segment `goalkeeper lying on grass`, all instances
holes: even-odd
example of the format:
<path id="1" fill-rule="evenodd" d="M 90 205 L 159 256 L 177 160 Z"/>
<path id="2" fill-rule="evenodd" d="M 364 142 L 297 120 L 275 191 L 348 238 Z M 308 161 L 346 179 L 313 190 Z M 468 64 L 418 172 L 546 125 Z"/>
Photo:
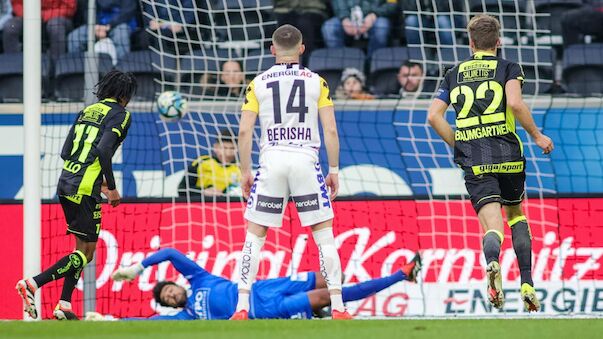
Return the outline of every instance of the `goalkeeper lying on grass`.
<path id="1" fill-rule="evenodd" d="M 170 281 L 159 282 L 153 289 L 153 296 L 159 305 L 183 309 L 175 315 L 154 315 L 147 320 L 184 320 L 207 319 L 229 319 L 235 310 L 238 293 L 236 284 L 226 279 L 211 274 L 176 249 L 166 248 L 148 257 L 139 264 L 117 269 L 111 277 L 117 281 L 134 279 L 146 268 L 168 260 L 190 283 L 190 288 L 187 289 Z M 321 275 L 313 272 L 299 274 L 295 277 L 288 277 L 260 280 L 253 284 L 249 317 L 257 319 L 311 318 L 313 313 L 319 311 L 330 304 L 330 298 L 325 281 Z M 372 295 L 398 282 L 405 280 L 415 282 L 421 267 L 420 255 L 416 254 L 412 261 L 390 276 L 371 280 L 348 287 L 343 287 L 343 302 L 362 299 Z M 88 319 L 103 317 L 98 314 L 91 314 Z"/>

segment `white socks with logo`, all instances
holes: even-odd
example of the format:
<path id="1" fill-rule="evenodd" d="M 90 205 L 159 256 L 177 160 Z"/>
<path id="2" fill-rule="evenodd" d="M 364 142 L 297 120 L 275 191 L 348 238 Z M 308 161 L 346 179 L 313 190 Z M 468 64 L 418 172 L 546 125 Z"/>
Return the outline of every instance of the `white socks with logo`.
<path id="1" fill-rule="evenodd" d="M 254 282 L 259 268 L 260 256 L 260 252 L 264 244 L 266 237 L 261 238 L 254 234 L 249 232 L 247 232 L 245 241 L 241 252 L 238 287 L 239 291 L 238 296 L 238 301 L 236 311 L 245 310 L 249 311 L 249 297 L 253 282 Z"/>
<path id="2" fill-rule="evenodd" d="M 319 261 L 321 274 L 325 280 L 330 293 L 331 301 L 331 308 L 341 312 L 345 311 L 341 294 L 342 286 L 342 269 L 333 234 L 332 228 L 327 228 L 312 233 L 319 251 Z M 236 312 L 243 310 L 249 311 L 249 298 L 252 285 L 255 280 L 259 267 L 260 257 L 260 252 L 265 242 L 266 237 L 261 238 L 252 233 L 247 232 L 245 242 L 241 252 L 238 287 L 239 291 Z"/>
<path id="3" fill-rule="evenodd" d="M 321 274 L 325 280 L 331 297 L 331 308 L 341 312 L 345 311 L 341 294 L 342 286 L 342 270 L 339 256 L 337 250 L 333 233 L 332 228 L 329 227 L 318 231 L 313 232 L 313 236 L 319 251 L 319 261 Z"/>

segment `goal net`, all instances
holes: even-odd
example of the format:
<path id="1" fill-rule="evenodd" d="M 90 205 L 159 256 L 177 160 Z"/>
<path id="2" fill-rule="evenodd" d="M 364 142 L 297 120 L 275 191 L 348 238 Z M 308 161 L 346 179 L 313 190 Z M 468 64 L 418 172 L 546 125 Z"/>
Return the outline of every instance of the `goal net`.
<path id="1" fill-rule="evenodd" d="M 557 2 L 506 0 L 414 1 L 398 7 L 392 17 L 391 45 L 367 55 L 365 39 L 353 40 L 348 48 L 317 48 L 308 58 L 308 67 L 328 80 L 334 97 L 341 144 L 341 192 L 334 205 L 334 228 L 343 266 L 345 285 L 394 273 L 418 251 L 422 252 L 424 269 L 419 284 L 400 282 L 370 298 L 347 304 L 358 317 L 411 316 L 479 316 L 500 313 L 490 308 L 485 291 L 484 260 L 481 250 L 482 232 L 465 190 L 462 173 L 453 162 L 452 151 L 427 124 L 427 108 L 447 69 L 471 56 L 464 26 L 473 15 L 484 12 L 499 18 L 503 35 L 500 56 L 520 63 L 527 77 L 523 90 L 537 125 L 553 138 L 558 148 L 551 157 L 544 155 L 519 125 L 517 134 L 522 138 L 527 165 L 525 209 L 533 235 L 533 276 L 545 314 L 600 312 L 603 246 L 600 226 L 601 206 L 601 145 L 596 136 L 601 133 L 600 98 L 552 95 L 565 63 L 547 9 Z M 233 149 L 246 83 L 275 62 L 268 48 L 276 22 L 271 0 L 155 1 L 140 0 L 140 20 L 148 44 L 118 60 L 114 67 L 136 73 L 140 90 L 128 109 L 133 113 L 130 134 L 114 158 L 116 178 L 125 203 L 115 209 L 103 205 L 103 224 L 96 256 L 96 279 L 87 278 L 95 287 L 95 296 L 83 296 L 81 282 L 74 298 L 77 314 L 82 314 L 82 300 L 94 298 L 96 311 L 116 317 L 142 317 L 173 311 L 154 304 L 151 289 L 157 281 L 169 279 L 185 285 L 187 280 L 166 263 L 147 270 L 132 283 L 111 282 L 108 275 L 119 266 L 135 263 L 162 248 L 173 247 L 185 253 L 211 273 L 236 280 L 236 259 L 245 235 L 244 208 L 239 185 L 238 158 Z M 61 170 L 60 149 L 75 115 L 83 106 L 80 98 L 68 98 L 74 102 L 48 102 L 43 113 L 42 173 L 44 186 L 42 268 L 46 268 L 73 248 L 73 239 L 64 236 L 64 218 L 55 196 L 56 181 Z M 301 227 L 294 205 L 288 203 L 282 228 L 269 231 L 258 278 L 263 279 L 318 270 L 318 253 L 308 230 Z M 502 314 L 525 314 L 519 296 L 519 273 L 508 229 L 500 256 L 507 303 Z M 179 120 L 160 119 L 155 101 L 161 91 L 179 91 L 188 102 L 187 113 Z M 342 84 L 351 76 L 359 79 L 375 95 L 361 100 L 347 98 Z M 43 290 L 44 317 L 48 317 L 60 294 L 60 283 Z M 254 133 L 253 164 L 258 165 L 259 128 Z M 105 58 L 101 52 L 92 61 L 101 69 Z M 582 56 L 599 53 L 584 49 L 572 52 Z M 328 168 L 324 149 L 321 155 L 322 168 Z M 454 123 L 454 112 L 447 113 L 448 121 Z M 345 68 L 356 68 L 364 74 L 359 75 Z M 398 78 L 408 80 L 400 86 Z M 419 75 L 408 75 L 419 69 Z"/>

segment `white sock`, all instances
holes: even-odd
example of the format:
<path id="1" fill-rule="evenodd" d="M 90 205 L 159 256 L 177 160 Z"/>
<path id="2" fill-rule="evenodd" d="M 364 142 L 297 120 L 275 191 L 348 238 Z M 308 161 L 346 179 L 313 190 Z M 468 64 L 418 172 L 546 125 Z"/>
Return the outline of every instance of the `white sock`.
<path id="1" fill-rule="evenodd" d="M 244 310 L 249 311 L 250 306 L 249 305 L 249 300 L 250 292 L 244 291 L 239 290 L 238 297 L 238 301 L 236 311 Z"/>
<path id="2" fill-rule="evenodd" d="M 345 310 L 342 299 L 341 293 L 342 285 L 341 281 L 342 277 L 342 270 L 339 256 L 336 248 L 335 241 L 332 230 L 332 228 L 326 228 L 312 233 L 319 251 L 319 261 L 321 273 L 326 282 L 331 298 L 331 308 L 335 310 L 341 311 Z M 337 290 L 337 293 L 333 293 L 333 290 Z"/>
<path id="3" fill-rule="evenodd" d="M 38 286 L 36 282 L 33 278 L 29 278 L 25 280 L 30 283 L 35 289 L 38 289 Z"/>
<path id="4" fill-rule="evenodd" d="M 68 309 L 71 309 L 71 302 L 65 301 L 63 300 L 59 300 L 59 305 L 60 303 L 61 307 Z"/>
<path id="5" fill-rule="evenodd" d="M 343 303 L 342 294 L 340 293 L 336 293 L 338 294 L 332 294 L 330 295 L 331 301 L 331 309 L 336 310 L 341 312 L 345 311 L 345 307 Z"/>
<path id="6" fill-rule="evenodd" d="M 247 232 L 245 241 L 241 252 L 238 287 L 239 291 L 239 297 L 236 311 L 245 310 L 249 311 L 249 297 L 252 285 L 255 280 L 259 268 L 260 252 L 264 244 L 266 237 L 261 238 L 254 234 L 249 232 Z"/>

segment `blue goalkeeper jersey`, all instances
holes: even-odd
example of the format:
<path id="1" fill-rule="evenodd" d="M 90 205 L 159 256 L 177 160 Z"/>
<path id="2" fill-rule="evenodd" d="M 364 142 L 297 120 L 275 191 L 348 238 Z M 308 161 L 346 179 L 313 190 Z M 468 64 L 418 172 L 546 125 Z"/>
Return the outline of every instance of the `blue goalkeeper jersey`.
<path id="1" fill-rule="evenodd" d="M 154 316 L 148 319 L 161 320 L 159 319 L 173 320 L 180 319 L 184 320 L 205 319 L 229 319 L 234 312 L 236 307 L 238 296 L 237 284 L 223 278 L 211 274 L 177 250 L 170 248 L 166 248 L 161 250 L 142 261 L 143 267 L 148 267 L 169 260 L 178 272 L 179 272 L 190 282 L 190 288 L 186 291 L 189 293 L 186 305 L 182 311 L 175 315 L 168 316 L 158 315 Z"/>
<path id="2" fill-rule="evenodd" d="M 174 315 L 158 315 L 143 319 L 126 319 L 131 320 L 212 320 L 229 319 L 235 310 L 238 299 L 238 288 L 236 284 L 226 279 L 211 274 L 177 250 L 170 248 L 161 250 L 142 261 L 142 267 L 148 267 L 169 260 L 172 264 L 190 283 L 190 287 L 187 291 L 188 295 L 186 306 L 178 313 Z M 285 277 L 258 281 L 254 283 L 251 292 L 249 317 L 257 319 L 271 319 L 312 318 L 312 311 L 307 292 L 314 289 L 316 284 L 316 278 L 314 272 L 299 274 L 295 277 Z"/>

